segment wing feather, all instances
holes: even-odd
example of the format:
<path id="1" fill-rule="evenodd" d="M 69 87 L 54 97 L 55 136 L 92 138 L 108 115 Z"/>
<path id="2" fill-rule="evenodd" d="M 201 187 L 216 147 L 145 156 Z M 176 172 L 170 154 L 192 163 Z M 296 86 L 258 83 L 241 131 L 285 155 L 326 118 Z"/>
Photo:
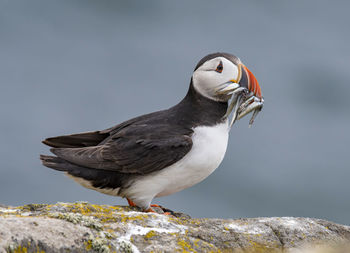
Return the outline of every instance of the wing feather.
<path id="1" fill-rule="evenodd" d="M 188 153 L 192 146 L 191 134 L 194 132 L 190 129 L 185 129 L 179 126 L 170 126 L 166 124 L 151 125 L 143 124 L 132 124 L 119 130 L 109 137 L 103 144 L 96 146 L 77 148 L 54 148 L 50 150 L 59 157 L 72 163 L 81 166 L 91 168 L 115 171 L 125 173 L 147 174 L 164 168 L 178 161 Z"/>

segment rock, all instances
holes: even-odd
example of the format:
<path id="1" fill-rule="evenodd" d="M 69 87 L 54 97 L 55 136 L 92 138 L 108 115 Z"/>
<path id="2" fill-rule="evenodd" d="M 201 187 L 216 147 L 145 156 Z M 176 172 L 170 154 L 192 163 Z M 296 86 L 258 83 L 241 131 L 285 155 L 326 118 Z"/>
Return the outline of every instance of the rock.
<path id="1" fill-rule="evenodd" d="M 319 219 L 286 217 L 276 218 L 254 218 L 233 220 L 215 219 L 195 219 L 183 214 L 175 213 L 171 216 L 152 213 L 144 213 L 135 207 L 96 205 L 83 202 L 76 203 L 58 203 L 53 205 L 35 204 L 16 207 L 0 206 L 0 252 L 147 252 L 253 252 L 287 252 L 291 253 L 304 252 L 326 252 L 341 253 L 350 252 L 350 248 L 346 246 L 350 241 L 350 227 Z"/>

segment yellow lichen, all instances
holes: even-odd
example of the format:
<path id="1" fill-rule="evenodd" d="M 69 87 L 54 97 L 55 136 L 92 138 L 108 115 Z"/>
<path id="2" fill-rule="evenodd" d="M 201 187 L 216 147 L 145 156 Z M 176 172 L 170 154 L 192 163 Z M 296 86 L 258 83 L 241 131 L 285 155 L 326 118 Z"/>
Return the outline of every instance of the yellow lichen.
<path id="1" fill-rule="evenodd" d="M 27 248 L 23 246 L 24 247 L 21 246 L 19 246 L 12 252 L 17 253 L 27 253 L 28 252 Z"/>
<path id="2" fill-rule="evenodd" d="M 194 242 L 195 247 L 199 247 L 198 243 L 200 240 L 199 239 L 195 239 Z"/>
<path id="3" fill-rule="evenodd" d="M 133 215 L 131 216 L 127 214 L 120 214 L 121 220 L 121 222 L 131 222 L 136 220 L 140 221 L 139 220 L 143 221 L 144 219 L 148 218 L 148 215 L 144 214 L 137 215 Z"/>
<path id="4" fill-rule="evenodd" d="M 27 204 L 29 205 L 25 205 L 18 208 L 18 209 L 30 211 L 36 211 L 44 209 L 46 206 L 47 208 L 47 204 Z"/>
<path id="5" fill-rule="evenodd" d="M 7 247 L 6 252 L 11 253 L 28 253 L 28 247 L 31 245 L 24 246 L 18 245 L 20 246 L 11 245 Z M 45 251 L 41 250 L 40 251 L 38 247 L 37 248 L 35 252 L 36 253 L 45 253 Z M 31 250 L 30 252 L 32 252 Z"/>
<path id="6" fill-rule="evenodd" d="M 158 233 L 153 230 L 149 231 L 144 237 L 144 238 L 149 239 L 157 235 L 157 234 Z"/>
<path id="7" fill-rule="evenodd" d="M 87 240 L 89 241 L 85 241 L 84 244 L 87 251 L 91 250 L 92 248 L 92 240 Z"/>
<path id="8" fill-rule="evenodd" d="M 181 248 L 182 252 L 186 253 L 189 252 L 198 252 L 196 251 L 195 251 L 189 243 L 181 239 L 180 240 L 179 239 L 177 243 Z"/>
<path id="9" fill-rule="evenodd" d="M 251 253 L 273 253 L 282 252 L 278 245 L 273 245 L 267 246 L 269 245 L 259 243 L 254 241 L 249 241 L 249 242 L 251 245 L 251 247 L 248 247 L 246 250 Z"/>

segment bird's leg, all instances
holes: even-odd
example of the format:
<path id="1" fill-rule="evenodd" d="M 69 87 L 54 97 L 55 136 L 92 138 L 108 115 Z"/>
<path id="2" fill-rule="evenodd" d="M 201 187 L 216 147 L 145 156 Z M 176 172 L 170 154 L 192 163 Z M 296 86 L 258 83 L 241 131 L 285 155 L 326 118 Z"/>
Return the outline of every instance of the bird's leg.
<path id="1" fill-rule="evenodd" d="M 133 202 L 133 201 L 128 198 L 126 198 L 128 202 L 129 206 L 134 207 L 138 206 Z M 155 207 L 162 208 L 162 207 L 156 204 L 151 204 L 150 207 Z M 146 212 L 148 210 L 147 208 Z"/>
<path id="2" fill-rule="evenodd" d="M 164 208 L 159 205 L 155 204 L 151 204 L 149 208 L 148 209 L 144 209 L 143 211 L 148 212 L 157 213 L 156 211 L 152 209 L 152 207 L 156 207 L 161 209 L 165 212 L 162 214 L 167 215 L 171 215 L 171 212 L 164 211 L 165 208 Z M 133 201 L 128 198 L 126 198 L 128 202 L 129 206 L 134 207 L 138 206 L 133 202 Z"/>
<path id="3" fill-rule="evenodd" d="M 138 206 L 133 202 L 133 201 L 128 198 L 126 198 L 128 202 L 129 206 L 134 207 Z"/>

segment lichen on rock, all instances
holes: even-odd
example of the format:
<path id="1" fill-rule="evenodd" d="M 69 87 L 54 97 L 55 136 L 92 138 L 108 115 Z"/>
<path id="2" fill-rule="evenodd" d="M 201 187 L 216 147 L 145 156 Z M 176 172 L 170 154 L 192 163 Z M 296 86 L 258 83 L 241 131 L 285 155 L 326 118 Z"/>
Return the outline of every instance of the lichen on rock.
<path id="1" fill-rule="evenodd" d="M 169 216 L 152 213 L 143 213 L 136 207 L 96 205 L 85 202 L 77 202 L 75 203 L 58 203 L 53 205 L 33 204 L 18 207 L 0 206 L 0 252 L 99 252 L 103 253 L 116 252 L 245 252 L 253 253 L 276 252 L 339 253 L 350 252 L 350 248 L 346 247 L 350 241 L 350 227 L 319 219 L 286 217 L 276 218 L 257 218 L 230 220 L 218 219 L 196 219 L 183 214 L 176 214 L 176 216 Z"/>

